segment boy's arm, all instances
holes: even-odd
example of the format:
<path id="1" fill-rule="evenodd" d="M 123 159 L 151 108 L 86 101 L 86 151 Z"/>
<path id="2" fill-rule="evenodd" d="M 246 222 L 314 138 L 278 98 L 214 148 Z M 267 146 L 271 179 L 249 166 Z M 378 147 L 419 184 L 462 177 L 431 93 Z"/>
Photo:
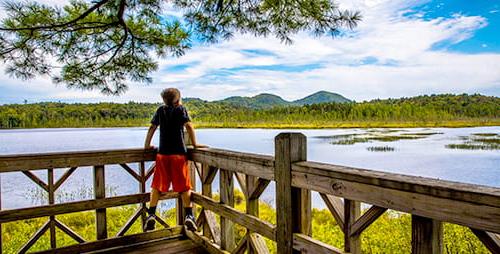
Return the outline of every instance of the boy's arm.
<path id="1" fill-rule="evenodd" d="M 185 123 L 185 125 L 186 129 L 191 140 L 191 142 L 194 148 L 198 147 L 197 146 L 196 138 L 195 134 L 194 127 L 190 121 L 189 121 Z"/>
<path id="2" fill-rule="evenodd" d="M 144 148 L 147 149 L 153 148 L 153 146 L 151 146 L 151 141 L 156 130 L 158 126 L 153 124 L 149 127 L 149 128 L 147 133 L 145 141 Z"/>

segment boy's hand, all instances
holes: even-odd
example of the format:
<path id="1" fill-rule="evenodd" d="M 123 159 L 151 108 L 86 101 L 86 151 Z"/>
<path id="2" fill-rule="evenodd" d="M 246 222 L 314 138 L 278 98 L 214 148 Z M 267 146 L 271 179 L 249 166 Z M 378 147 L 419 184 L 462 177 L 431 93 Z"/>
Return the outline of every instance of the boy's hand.
<path id="1" fill-rule="evenodd" d="M 145 145 L 144 149 L 145 148 L 147 150 L 152 149 L 156 149 L 156 147 L 152 145 Z"/>
<path id="2" fill-rule="evenodd" d="M 201 144 L 198 144 L 194 145 L 195 150 L 197 148 L 206 148 L 210 147 L 207 145 Z"/>

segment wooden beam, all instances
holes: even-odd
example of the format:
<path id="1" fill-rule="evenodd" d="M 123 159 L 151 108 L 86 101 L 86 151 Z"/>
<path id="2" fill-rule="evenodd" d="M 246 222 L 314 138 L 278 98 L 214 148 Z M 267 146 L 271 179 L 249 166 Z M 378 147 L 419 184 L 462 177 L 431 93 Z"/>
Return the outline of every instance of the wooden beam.
<path id="1" fill-rule="evenodd" d="M 61 222 L 56 219 L 55 221 L 55 225 L 62 231 L 68 235 L 72 238 L 79 243 L 83 243 L 87 241 L 67 226 Z"/>
<path id="2" fill-rule="evenodd" d="M 277 248 L 278 254 L 290 254 L 294 252 L 293 247 L 293 238 L 294 224 L 296 223 L 300 224 L 300 221 L 295 221 L 296 215 L 298 211 L 293 203 L 292 194 L 292 172 L 291 167 L 292 163 L 304 160 L 306 157 L 306 138 L 303 134 L 297 133 L 281 133 L 275 137 L 275 165 L 276 193 L 277 227 L 276 234 Z"/>
<path id="3" fill-rule="evenodd" d="M 79 167 L 99 165 L 126 163 L 145 161 L 155 161 L 156 153 L 155 149 L 146 150 L 142 149 L 121 149 L 119 150 L 86 151 L 76 152 L 42 153 L 38 154 L 26 154 L 0 155 L 0 172 L 9 172 L 44 169 L 51 168 L 62 168 Z"/>
<path id="4" fill-rule="evenodd" d="M 348 199 L 344 199 L 344 250 L 349 253 L 356 254 L 361 254 L 361 239 L 359 235 L 355 235 L 351 232 L 354 222 L 359 218 L 361 211 L 360 202 Z"/>
<path id="5" fill-rule="evenodd" d="M 26 244 L 22 246 L 22 247 L 19 251 L 19 253 L 26 253 L 50 227 L 50 221 L 46 221 L 48 222 L 45 222 L 29 240 Z"/>
<path id="6" fill-rule="evenodd" d="M 117 232 L 116 236 L 122 236 L 126 234 L 126 233 L 143 212 L 143 210 L 141 206 L 140 208 L 135 211 L 133 215 L 129 218 L 122 228 Z"/>
<path id="7" fill-rule="evenodd" d="M 498 235 L 488 232 L 471 228 L 471 230 L 478 238 L 491 253 L 496 254 L 500 254 L 500 238 Z"/>
<path id="8" fill-rule="evenodd" d="M 54 204 L 55 202 L 55 196 L 54 175 L 54 170 L 52 169 L 48 169 L 47 172 L 47 176 L 48 196 L 48 201 L 49 205 Z M 56 236 L 56 231 L 55 216 L 49 216 L 49 220 L 50 238 L 50 244 L 53 249 L 57 247 Z"/>
<path id="9" fill-rule="evenodd" d="M 247 176 L 241 173 L 235 173 L 236 178 L 238 182 L 242 192 L 246 194 L 247 192 L 246 177 Z"/>
<path id="10" fill-rule="evenodd" d="M 250 233 L 249 235 L 248 233 L 247 239 L 250 243 L 252 247 L 252 248 L 256 254 L 268 254 L 270 253 L 264 240 L 261 236 L 255 233 Z"/>
<path id="11" fill-rule="evenodd" d="M 136 180 L 140 182 L 141 180 L 141 178 L 139 174 L 138 174 L 131 168 L 125 163 L 120 163 L 120 166 L 127 172 Z"/>
<path id="12" fill-rule="evenodd" d="M 143 194 L 135 194 L 95 200 L 90 200 L 71 202 L 59 204 L 40 206 L 28 208 L 5 210 L 0 211 L 0 223 L 15 221 L 55 215 L 71 213 L 97 209 L 100 208 L 107 208 L 144 202 L 149 201 L 149 193 Z M 160 196 L 160 199 L 171 199 L 176 198 L 180 195 L 175 192 L 169 192 Z"/>
<path id="13" fill-rule="evenodd" d="M 103 165 L 94 166 L 94 195 L 95 199 L 101 199 L 105 198 L 106 193 L 105 192 L 105 170 Z M 106 208 L 97 208 L 96 211 L 96 232 L 97 240 L 107 239 L 107 225 Z"/>
<path id="14" fill-rule="evenodd" d="M 57 190 L 72 174 L 77 168 L 78 167 L 72 167 L 69 169 L 56 181 L 54 189 Z"/>
<path id="15" fill-rule="evenodd" d="M 48 185 L 42 180 L 36 176 L 36 175 L 29 171 L 22 171 L 22 173 L 32 180 L 35 183 L 44 190 L 48 192 Z"/>
<path id="16" fill-rule="evenodd" d="M 246 249 L 247 249 L 247 237 L 243 237 L 238 244 L 236 248 L 232 251 L 231 250 L 231 254 L 244 254 Z"/>
<path id="17" fill-rule="evenodd" d="M 324 202 L 327 207 L 341 229 L 344 230 L 344 205 L 343 201 L 339 198 L 334 196 L 321 193 L 320 194 L 320 195 Z"/>
<path id="18" fill-rule="evenodd" d="M 145 181 L 146 181 L 152 176 L 154 172 L 156 167 L 156 163 L 154 162 L 153 162 L 149 169 L 147 171 L 145 177 Z"/>
<path id="19" fill-rule="evenodd" d="M 252 189 L 249 193 L 250 193 L 249 198 L 252 199 L 258 199 L 266 189 L 270 182 L 271 181 L 266 179 L 260 178 L 258 178 Z"/>
<path id="20" fill-rule="evenodd" d="M 344 252 L 334 247 L 317 240 L 314 239 L 308 236 L 303 234 L 296 233 L 294 234 L 293 245 L 295 250 L 300 251 L 303 253 L 314 254 L 343 254 Z"/>
<path id="21" fill-rule="evenodd" d="M 38 252 L 36 254 L 65 254 L 84 253 L 126 245 L 133 243 L 138 243 L 145 242 L 157 239 L 177 239 L 183 236 L 183 227 L 173 227 L 173 228 L 157 230 L 148 232 L 118 237 L 90 242 L 68 246 L 56 249 Z"/>
<path id="22" fill-rule="evenodd" d="M 350 232 L 351 236 L 360 234 L 368 227 L 388 209 L 376 206 L 371 206 L 368 211 L 367 211 L 355 222 L 351 225 L 351 229 Z"/>
<path id="23" fill-rule="evenodd" d="M 233 173 L 229 171 L 220 169 L 220 174 L 219 188 L 220 192 L 220 203 L 226 205 L 230 207 L 234 207 L 234 188 Z M 228 219 L 221 215 L 220 221 L 221 229 L 221 249 L 226 250 L 232 250 L 235 246 L 234 224 Z"/>
<path id="24" fill-rule="evenodd" d="M 441 222 L 431 219 L 415 215 L 412 215 L 412 254 L 440 254 L 442 251 L 443 229 Z"/>
<path id="25" fill-rule="evenodd" d="M 294 172 L 307 173 L 316 175 L 329 177 L 331 179 L 344 180 L 350 182 L 360 183 L 370 185 L 391 189 L 440 198 L 459 201 L 481 205 L 485 205 L 500 208 L 500 188 L 441 180 L 430 178 L 398 174 L 386 172 L 348 167 L 315 162 L 300 162 L 292 164 L 292 168 Z"/>
<path id="26" fill-rule="evenodd" d="M 195 232 L 190 231 L 186 231 L 185 233 L 187 237 L 193 241 L 194 242 L 204 247 L 209 253 L 214 254 L 231 254 L 230 252 L 223 250 L 218 246 L 210 241 L 208 238 Z"/>
<path id="27" fill-rule="evenodd" d="M 369 203 L 377 206 L 413 214 L 442 221 L 450 222 L 456 224 L 496 233 L 500 233 L 500 209 L 493 205 L 479 205 L 473 202 L 460 201 L 453 199 L 440 198 L 436 196 L 404 191 L 368 184 L 337 179 L 329 176 L 322 176 L 311 173 L 293 172 L 293 176 L 292 183 L 294 187 L 306 188 L 323 193 L 342 197 L 353 200 Z M 496 202 L 500 203 L 500 199 Z"/>
<path id="28" fill-rule="evenodd" d="M 189 150 L 188 154 L 190 159 L 191 160 L 216 167 L 221 168 L 235 172 L 243 173 L 248 175 L 252 175 L 270 180 L 274 180 L 274 159 L 272 156 L 253 154 L 249 153 L 235 152 L 226 150 L 209 148 L 199 148 L 195 150 Z"/>
<path id="29" fill-rule="evenodd" d="M 192 200 L 206 209 L 211 210 L 218 214 L 227 218 L 239 224 L 272 240 L 275 240 L 275 229 L 273 224 L 269 223 L 251 215 L 245 214 L 231 207 L 226 205 L 220 204 L 216 201 L 210 198 L 201 195 L 197 193 L 192 193 Z"/>

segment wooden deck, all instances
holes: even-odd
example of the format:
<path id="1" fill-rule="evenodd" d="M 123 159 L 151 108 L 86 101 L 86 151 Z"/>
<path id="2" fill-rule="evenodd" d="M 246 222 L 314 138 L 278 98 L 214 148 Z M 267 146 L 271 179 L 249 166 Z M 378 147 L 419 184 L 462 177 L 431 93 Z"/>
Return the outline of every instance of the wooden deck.
<path id="1" fill-rule="evenodd" d="M 144 223 L 146 215 L 146 204 L 149 200 L 146 183 L 153 173 L 156 151 L 139 149 L 0 156 L 0 173 L 20 172 L 30 179 L 48 194 L 48 205 L 17 209 L 3 210 L 0 202 L 0 231 L 3 223 L 42 217 L 48 218 L 45 224 L 19 249 L 19 253 L 29 252 L 33 245 L 48 231 L 50 236 L 50 247 L 41 253 L 209 253 L 217 254 L 270 253 L 263 237 L 276 242 L 278 254 L 305 253 L 361 253 L 361 234 L 388 209 L 411 214 L 412 253 L 441 253 L 443 248 L 443 222 L 458 224 L 469 228 L 492 254 L 500 254 L 500 188 L 474 185 L 307 161 L 306 137 L 298 133 L 282 133 L 275 138 L 275 156 L 236 152 L 212 148 L 189 150 L 191 177 L 194 187 L 197 177 L 201 183 L 201 190 L 196 190 L 191 199 L 199 208 L 197 222 L 200 232 L 187 232 L 180 226 L 167 224 L 164 219 L 158 217 L 159 230 L 129 235 L 131 227 L 137 221 Z M 311 238 L 311 195 L 313 191 L 319 193 L 343 233 L 344 239 L 344 249 L 339 249 Z M 55 202 L 55 192 L 75 170 L 89 166 L 93 167 L 94 199 L 60 204 Z M 137 183 L 137 194 L 112 197 L 106 197 L 105 170 L 125 170 Z M 85 239 L 68 226 L 58 220 L 57 215 L 91 210 L 95 212 L 95 239 Z M 107 209 L 137 203 L 137 210 L 115 235 L 110 235 L 107 229 Z M 259 216 L 259 198 L 271 182 L 275 182 L 277 216 L 275 224 L 262 220 Z M 78 244 L 63 247 L 57 246 L 56 228 L 74 239 Z M 182 203 L 177 193 L 164 193 L 161 198 L 177 200 L 177 225 L 182 223 Z M 246 208 L 244 212 L 234 208 L 236 184 L 243 191 Z M 215 176 L 219 177 L 219 199 L 215 200 L 212 191 Z M 242 236 L 235 237 L 234 224 L 242 225 L 246 230 Z M 67 168 L 66 172 L 56 180 L 54 168 Z M 47 180 L 38 178 L 34 170 L 46 170 Z M 361 203 L 372 205 L 365 213 L 361 214 Z M 146 169 L 146 162 L 152 164 Z"/>

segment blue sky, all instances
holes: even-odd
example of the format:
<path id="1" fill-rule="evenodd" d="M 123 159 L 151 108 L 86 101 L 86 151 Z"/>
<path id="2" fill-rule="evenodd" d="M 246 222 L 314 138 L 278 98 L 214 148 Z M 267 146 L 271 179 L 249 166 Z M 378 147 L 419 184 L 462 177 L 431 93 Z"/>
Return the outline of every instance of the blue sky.
<path id="1" fill-rule="evenodd" d="M 346 37 L 332 38 L 327 36 L 318 38 L 305 33 L 297 34 L 292 45 L 285 45 L 275 38 L 257 38 L 247 35 L 236 35 L 232 40 L 212 45 L 197 43 L 184 57 L 161 59 L 159 71 L 153 74 L 154 83 L 148 86 L 130 83 L 130 91 L 119 97 L 108 97 L 95 92 L 82 92 L 55 85 L 43 77 L 28 81 L 15 80 L 0 72 L 0 103 L 20 103 L 25 99 L 31 102 L 44 101 L 87 102 L 110 101 L 121 102 L 132 101 L 160 102 L 159 93 L 164 87 L 180 87 L 184 97 L 198 97 L 210 100 L 219 99 L 235 95 L 251 96 L 260 93 L 273 93 L 290 100 L 297 99 L 320 90 L 336 92 L 357 101 L 438 93 L 480 93 L 488 95 L 500 96 L 500 1 L 486 0 L 473 1 L 459 0 L 436 1 L 416 0 L 342 0 L 337 2 L 341 8 L 360 10 L 365 17 L 358 27 Z M 168 14 L 177 17 L 181 15 L 176 9 L 170 9 Z M 50 4 L 61 4 L 64 0 L 43 0 Z"/>

